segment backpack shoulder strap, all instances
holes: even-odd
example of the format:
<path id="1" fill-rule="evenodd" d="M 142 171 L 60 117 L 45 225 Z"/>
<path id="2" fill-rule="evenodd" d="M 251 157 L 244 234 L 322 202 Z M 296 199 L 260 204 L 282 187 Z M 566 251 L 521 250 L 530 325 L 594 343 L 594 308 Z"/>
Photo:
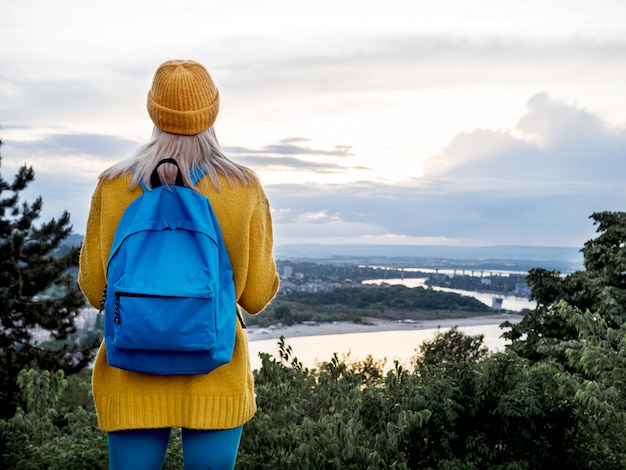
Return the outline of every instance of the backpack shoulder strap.
<path id="1" fill-rule="evenodd" d="M 163 164 L 167 163 L 175 165 L 177 169 L 177 174 L 176 178 L 175 185 L 180 186 L 184 186 L 182 175 L 180 169 L 176 160 L 172 158 L 168 158 L 166 159 L 162 159 L 156 166 L 153 171 L 151 175 L 151 186 L 153 189 L 162 186 L 162 184 L 157 171 L 159 167 Z"/>
<path id="2" fill-rule="evenodd" d="M 153 171 L 151 175 L 151 185 L 152 189 L 162 186 L 162 184 L 157 171 L 158 167 L 166 163 L 174 164 L 177 168 L 177 173 L 176 180 L 174 184 L 178 186 L 184 187 L 185 186 L 180 169 L 176 160 L 172 158 L 167 158 L 161 160 L 156 166 Z M 206 174 L 206 170 L 200 166 L 196 171 L 191 173 L 191 179 L 193 184 L 196 185 L 199 180 Z M 140 184 L 145 193 L 147 190 L 142 180 Z"/>

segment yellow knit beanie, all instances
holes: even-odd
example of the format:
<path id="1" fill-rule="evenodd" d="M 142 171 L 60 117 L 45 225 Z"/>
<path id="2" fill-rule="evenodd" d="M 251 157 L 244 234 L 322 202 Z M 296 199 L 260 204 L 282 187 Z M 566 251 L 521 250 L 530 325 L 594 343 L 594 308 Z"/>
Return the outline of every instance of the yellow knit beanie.
<path id="1" fill-rule="evenodd" d="M 175 134 L 190 135 L 197 134 L 209 128 L 214 124 L 219 108 L 219 93 L 208 72 L 200 63 L 189 60 L 171 60 L 162 64 L 155 73 L 152 85 L 147 97 L 147 109 L 152 120 L 157 127 L 166 132 Z"/>

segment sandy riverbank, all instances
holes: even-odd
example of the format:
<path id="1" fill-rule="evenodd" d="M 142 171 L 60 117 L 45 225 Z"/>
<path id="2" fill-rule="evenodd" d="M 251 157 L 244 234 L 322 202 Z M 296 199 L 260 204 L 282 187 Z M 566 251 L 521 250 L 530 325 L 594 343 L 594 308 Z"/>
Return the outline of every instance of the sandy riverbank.
<path id="1" fill-rule="evenodd" d="M 513 323 L 522 320 L 522 315 L 500 314 L 482 316 L 466 318 L 426 320 L 416 321 L 411 323 L 376 319 L 367 324 L 361 324 L 346 322 L 339 322 L 312 324 L 299 324 L 290 326 L 263 328 L 249 326 L 247 330 L 249 341 L 257 341 L 277 339 L 283 336 L 287 338 L 327 335 L 361 333 L 368 333 L 389 331 L 423 330 L 427 329 L 448 328 L 456 326 L 465 327 L 488 325 L 498 325 L 508 320 Z"/>

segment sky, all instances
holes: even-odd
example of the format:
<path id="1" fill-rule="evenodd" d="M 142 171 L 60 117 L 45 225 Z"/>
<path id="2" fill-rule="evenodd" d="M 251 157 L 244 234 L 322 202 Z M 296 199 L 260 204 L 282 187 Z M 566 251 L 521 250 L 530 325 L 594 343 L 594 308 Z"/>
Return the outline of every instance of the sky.
<path id="1" fill-rule="evenodd" d="M 220 91 L 221 108 L 214 128 L 228 156 L 252 168 L 260 177 L 271 204 L 276 244 L 310 243 L 480 246 L 515 245 L 580 247 L 596 233 L 590 216 L 593 212 L 626 210 L 626 3 L 622 0 L 434 0 L 320 0 L 313 2 L 278 0 L 178 1 L 146 0 L 0 0 L 0 125 L 2 177 L 10 182 L 21 165 L 32 165 L 37 178 L 23 195 L 29 200 L 43 196 L 42 222 L 68 211 L 75 231 L 83 234 L 91 196 L 100 171 L 126 157 L 151 136 L 152 124 L 146 110 L 146 97 L 155 69 L 167 59 L 194 59 L 206 65 Z"/>

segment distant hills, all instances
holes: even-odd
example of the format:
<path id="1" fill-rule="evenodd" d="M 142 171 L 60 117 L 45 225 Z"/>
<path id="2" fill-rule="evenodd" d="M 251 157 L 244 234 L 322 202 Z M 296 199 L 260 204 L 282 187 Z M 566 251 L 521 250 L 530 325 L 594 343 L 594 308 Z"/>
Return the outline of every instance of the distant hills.
<path id="1" fill-rule="evenodd" d="M 568 273 L 583 268 L 583 258 L 579 248 L 565 247 L 519 246 L 493 246 L 477 247 L 422 245 L 383 245 L 349 244 L 332 245 L 316 244 L 277 245 L 274 251 L 277 259 L 291 259 L 303 261 L 368 264 L 403 267 L 443 268 L 489 269 L 524 271 L 537 267 Z"/>
<path id="2" fill-rule="evenodd" d="M 64 241 L 61 245 L 68 245 L 72 247 L 80 246 L 81 245 L 84 238 L 84 235 L 73 233 L 71 233 Z"/>

